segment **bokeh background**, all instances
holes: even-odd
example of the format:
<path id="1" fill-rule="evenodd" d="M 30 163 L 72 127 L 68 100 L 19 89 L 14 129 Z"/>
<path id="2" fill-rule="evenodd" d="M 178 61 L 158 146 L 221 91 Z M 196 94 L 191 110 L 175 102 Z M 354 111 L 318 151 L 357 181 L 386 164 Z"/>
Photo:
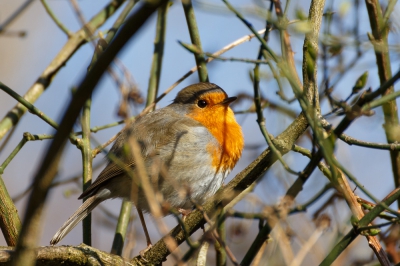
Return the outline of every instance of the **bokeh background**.
<path id="1" fill-rule="evenodd" d="M 0 81 L 22 95 L 27 91 L 67 41 L 67 37 L 54 23 L 45 11 L 40 1 L 36 0 L 0 34 Z M 354 46 L 355 40 L 351 33 L 355 22 L 355 1 L 333 1 L 327 1 L 326 7 L 335 12 L 336 20 L 331 26 L 332 33 L 344 44 L 341 57 L 330 57 L 329 64 L 332 70 L 332 80 L 338 79 L 333 95 L 339 99 L 345 99 L 358 77 L 365 71 L 369 71 L 367 87 L 378 88 L 379 83 L 373 50 L 366 33 L 371 31 L 364 3 L 360 1 L 359 37 L 363 54 L 352 69 L 342 75 L 337 75 L 341 65 L 345 65 L 357 56 Z M 372 150 L 348 145 L 339 141 L 336 150 L 337 158 L 378 198 L 382 198 L 394 189 L 389 153 L 383 150 Z M 251 33 L 220 1 L 195 1 L 194 5 L 204 51 L 213 52 L 241 37 Z M 180 45 L 178 41 L 191 43 L 181 3 L 176 0 L 169 9 L 163 65 L 160 86 L 161 93 L 195 65 L 194 56 Z M 71 91 L 80 81 L 87 71 L 94 49 L 92 43 L 86 43 L 57 74 L 48 88 L 34 105 L 58 122 L 71 97 Z M 149 79 L 155 32 L 156 14 L 146 24 L 118 57 L 130 72 L 137 87 L 145 98 Z M 29 187 L 51 140 L 28 142 L 6 169 L 3 178 L 12 197 L 18 196 Z M 43 222 L 40 245 L 46 245 L 59 227 L 82 203 L 77 198 L 81 192 L 80 187 L 73 183 L 54 188 L 49 195 Z M 295 178 L 276 163 L 259 182 L 252 194 L 237 205 L 236 209 L 251 212 L 260 211 L 263 206 L 277 204 Z M 219 85 L 231 96 L 242 94 L 253 95 L 253 86 L 249 74 L 254 66 L 243 62 L 224 62 L 215 60 L 208 65 L 210 81 Z M 351 227 L 349 220 L 350 213 L 345 202 L 337 197 L 322 211 L 330 217 L 331 223 L 305 260 L 303 265 L 313 265 L 319 263 L 341 234 L 345 234 Z M 107 124 L 122 119 L 116 115 L 121 99 L 119 88 L 110 76 L 105 74 L 93 96 L 91 127 Z M 93 246 L 102 250 L 110 250 L 116 222 L 113 216 L 118 216 L 121 200 L 114 200 L 104 203 L 93 212 Z M 315 229 L 313 215 L 335 193 L 331 190 L 305 212 L 289 216 L 282 228 L 290 229 L 290 239 L 294 254 L 302 247 Z M 237 119 L 243 129 L 246 147 L 241 159 L 226 181 L 227 182 L 257 157 L 267 146 L 258 128 L 255 114 L 237 114 Z M 227 225 L 229 245 L 237 258 L 241 259 L 258 231 L 258 223 L 250 220 L 229 219 Z M 358 118 L 345 133 L 360 139 L 376 142 L 387 142 L 382 126 L 383 116 L 381 109 L 376 109 L 375 116 Z M 35 115 L 25 113 L 0 155 L 0 164 L 4 161 L 21 139 L 24 131 L 34 134 L 54 134 L 54 130 Z M 265 28 L 265 12 L 269 6 L 269 1 L 232 1 L 232 5 L 239 8 L 256 29 Z M 65 180 L 81 173 L 81 152 L 68 142 L 56 181 Z M 62 23 L 74 33 L 82 26 L 69 1 L 49 0 L 49 5 Z M 283 102 L 276 93 L 278 89 L 267 67 L 263 66 L 262 96 L 298 114 L 301 109 L 296 101 L 290 104 Z M 264 111 L 267 128 L 271 134 L 277 135 L 289 125 L 293 118 L 267 107 Z M 391 21 L 393 28 L 390 35 L 392 71 L 396 72 L 399 65 L 399 6 L 396 4 Z M 340 259 L 338 265 L 344 260 L 348 262 L 373 256 L 366 240 L 360 237 Z M 306 202 L 329 181 L 319 172 L 315 171 L 303 191 L 296 199 L 296 203 Z M 302 49 L 305 32 L 301 25 L 292 24 L 289 29 L 298 70 L 301 74 Z M 254 39 L 231 50 L 222 56 L 255 59 L 259 48 L 259 42 Z M 136 255 L 146 246 L 140 223 L 134 213 L 131 241 L 135 244 L 132 254 Z M 109 2 L 104 0 L 93 1 L 83 0 L 78 2 L 84 17 L 88 20 Z M 0 25 L 19 7 L 26 1 L 20 0 L 0 0 Z M 301 171 L 309 160 L 293 152 L 283 157 L 293 170 Z M 307 13 L 311 1 L 292 1 L 288 15 L 289 20 L 294 20 L 299 12 Z M 168 105 L 180 89 L 199 80 L 196 73 L 184 81 L 156 106 L 161 107 Z M 283 265 L 279 244 L 272 241 L 264 255 L 278 265 Z M 82 242 L 82 229 L 80 224 L 62 240 L 61 244 L 76 245 Z M 0 90 L 0 119 L 4 116 L 17 102 Z M 93 133 L 94 140 L 104 143 L 121 129 L 123 125 Z M 146 216 L 153 243 L 162 237 L 150 217 Z M 280 44 L 278 31 L 271 31 L 269 45 L 279 54 Z M 243 99 L 233 107 L 235 111 L 247 110 L 252 104 L 251 100 Z M 121 8 L 99 29 L 105 34 L 119 14 Z M 26 196 L 16 202 L 20 215 L 25 214 Z M 303 136 L 297 143 L 311 149 L 311 141 Z M 323 114 L 331 111 L 327 101 L 321 100 Z M 165 217 L 171 229 L 178 223 L 173 217 Z M 131 106 L 131 114 L 138 114 L 144 105 Z M 288 84 L 284 82 L 286 94 L 290 99 L 293 95 Z M 94 165 L 104 161 L 104 154 L 100 154 L 95 158 Z M 341 119 L 331 115 L 328 120 L 335 125 Z M 4 239 L 0 238 L 0 245 L 6 245 Z M 18 36 L 18 32 L 25 32 L 25 37 Z M 94 178 L 99 173 L 99 169 L 94 172 Z M 212 248 L 209 261 L 213 260 Z M 117 67 L 116 72 L 124 79 Z M 196 233 L 194 240 L 202 234 Z M 319 71 L 320 82 L 323 72 Z"/>

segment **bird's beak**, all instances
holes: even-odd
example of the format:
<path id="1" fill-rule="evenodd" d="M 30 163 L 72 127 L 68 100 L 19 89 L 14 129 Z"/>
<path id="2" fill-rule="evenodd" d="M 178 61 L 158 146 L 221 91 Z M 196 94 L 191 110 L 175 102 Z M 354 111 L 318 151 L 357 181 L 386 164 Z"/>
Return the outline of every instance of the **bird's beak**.
<path id="1" fill-rule="evenodd" d="M 231 103 L 235 101 L 237 98 L 238 97 L 229 97 L 225 99 L 219 104 L 221 104 L 227 106 Z"/>

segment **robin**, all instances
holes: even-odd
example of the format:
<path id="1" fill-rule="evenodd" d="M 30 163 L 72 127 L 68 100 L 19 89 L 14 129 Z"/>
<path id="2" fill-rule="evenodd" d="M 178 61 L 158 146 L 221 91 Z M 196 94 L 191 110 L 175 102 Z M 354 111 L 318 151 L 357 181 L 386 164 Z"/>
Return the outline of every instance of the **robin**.
<path id="1" fill-rule="evenodd" d="M 225 91 L 215 84 L 204 82 L 191 85 L 181 90 L 170 105 L 139 117 L 122 131 L 110 151 L 108 158 L 118 158 L 118 160 L 110 160 L 95 182 L 85 190 L 79 199 L 86 198 L 86 200 L 71 217 L 67 220 L 50 241 L 50 245 L 55 245 L 96 207 L 102 201 L 113 198 L 126 198 L 132 200 L 137 209 L 146 235 L 147 244 L 151 245 L 150 239 L 145 228 L 142 211 L 150 214 L 150 208 L 145 195 L 138 184 L 132 184 L 132 175 L 127 173 L 127 168 L 135 174 L 136 167 L 134 156 L 127 151 L 127 145 L 133 137 L 139 146 L 150 183 L 160 197 L 156 197 L 159 202 L 180 210 L 189 210 L 193 208 L 193 202 L 201 205 L 219 189 L 228 174 L 240 158 L 244 144 L 244 140 L 241 128 L 235 119 L 234 114 L 229 105 L 238 97 L 228 97 Z M 188 192 L 182 194 L 182 188 Z"/>

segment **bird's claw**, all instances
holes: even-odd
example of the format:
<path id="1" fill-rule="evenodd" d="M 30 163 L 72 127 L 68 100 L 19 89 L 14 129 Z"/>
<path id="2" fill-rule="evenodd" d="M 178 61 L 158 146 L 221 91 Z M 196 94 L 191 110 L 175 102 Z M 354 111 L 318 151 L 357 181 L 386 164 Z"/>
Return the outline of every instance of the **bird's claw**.
<path id="1" fill-rule="evenodd" d="M 185 223 L 186 216 L 188 216 L 192 211 L 190 210 L 179 208 L 178 211 L 182 216 L 182 219 Z"/>
<path id="2" fill-rule="evenodd" d="M 147 247 L 139 252 L 140 257 L 146 262 L 148 262 L 147 258 L 146 260 L 144 256 L 146 252 L 152 248 L 152 244 L 151 243 L 147 245 Z"/>

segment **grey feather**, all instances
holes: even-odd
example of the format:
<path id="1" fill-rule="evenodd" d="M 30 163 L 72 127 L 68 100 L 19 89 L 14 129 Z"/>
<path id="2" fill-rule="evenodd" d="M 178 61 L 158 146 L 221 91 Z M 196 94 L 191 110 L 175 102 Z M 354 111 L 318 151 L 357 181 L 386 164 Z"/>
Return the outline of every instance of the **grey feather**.
<path id="1" fill-rule="evenodd" d="M 57 232 L 53 237 L 50 242 L 51 245 L 55 245 L 64 238 L 65 235 L 67 234 L 81 221 L 101 202 L 105 199 L 100 198 L 96 196 L 92 196 L 87 199 L 78 209 L 63 225 Z"/>

